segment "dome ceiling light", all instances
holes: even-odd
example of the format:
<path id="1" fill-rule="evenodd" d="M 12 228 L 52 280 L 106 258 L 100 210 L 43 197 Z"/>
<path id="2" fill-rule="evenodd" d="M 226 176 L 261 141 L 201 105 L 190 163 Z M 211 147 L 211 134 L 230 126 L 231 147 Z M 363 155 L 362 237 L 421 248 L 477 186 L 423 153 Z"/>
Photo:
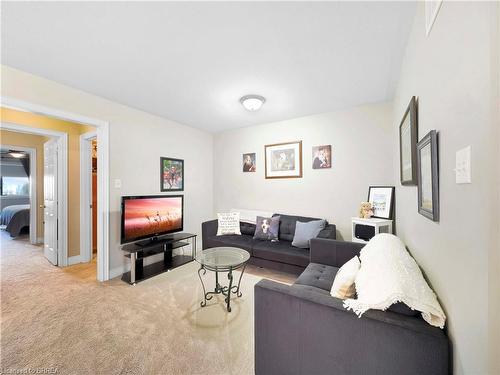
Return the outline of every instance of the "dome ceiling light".
<path id="1" fill-rule="evenodd" d="M 242 105 L 245 109 L 249 111 L 254 112 L 260 109 L 265 102 L 265 98 L 259 95 L 246 95 L 241 98 L 240 101 Z"/>

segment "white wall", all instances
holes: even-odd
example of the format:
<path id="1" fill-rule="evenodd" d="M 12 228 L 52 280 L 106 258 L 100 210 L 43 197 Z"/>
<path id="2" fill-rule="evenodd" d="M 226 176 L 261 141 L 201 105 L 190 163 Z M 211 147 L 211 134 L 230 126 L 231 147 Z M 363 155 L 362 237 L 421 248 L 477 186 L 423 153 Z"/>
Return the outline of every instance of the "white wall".
<path id="1" fill-rule="evenodd" d="M 495 317 L 488 315 L 489 298 L 499 298 L 497 287 L 488 283 L 489 260 L 492 254 L 498 252 L 497 234 L 498 226 L 498 212 L 492 207 L 498 207 L 498 106 L 498 101 L 491 100 L 498 92 L 498 60 L 493 59 L 498 50 L 498 9 L 496 3 L 452 2 L 444 1 L 430 35 L 426 38 L 424 20 L 424 4 L 420 2 L 408 43 L 394 104 L 393 164 L 398 203 L 396 212 L 398 233 L 423 269 L 445 308 L 448 318 L 448 328 L 453 344 L 454 374 L 494 374 L 493 370 L 488 368 L 488 340 L 500 333 L 493 330 Z M 402 187 L 399 183 L 399 144 L 397 130 L 401 119 L 412 95 L 419 97 L 419 139 L 434 128 L 439 132 L 440 184 L 440 223 L 434 223 L 417 213 L 417 187 Z M 472 145 L 472 184 L 456 185 L 454 176 L 455 152 L 468 145 Z M 491 358 L 491 364 L 499 358 Z"/>
<path id="2" fill-rule="evenodd" d="M 367 200 L 368 186 L 373 185 L 387 185 L 393 182 L 391 141 L 392 123 L 392 105 L 387 103 L 382 103 L 345 110 L 223 132 L 215 135 L 214 142 L 214 177 L 215 207 L 218 212 L 233 208 L 245 208 L 325 218 L 330 222 L 336 224 L 340 235 L 346 239 L 350 239 L 350 217 L 358 215 L 360 202 Z M 264 166 L 264 145 L 297 140 L 303 140 L 303 178 L 285 179 L 265 179 Z M 312 146 L 332 144 L 332 169 L 312 170 Z M 255 152 L 257 169 L 256 173 L 242 173 L 242 153 Z"/>
<path id="3" fill-rule="evenodd" d="M 14 98 L 110 122 L 110 183 L 116 179 L 122 179 L 122 189 L 115 189 L 113 184 L 110 185 L 110 268 L 112 277 L 120 274 L 127 263 L 120 249 L 120 199 L 121 195 L 144 194 L 160 194 L 160 181 L 159 172 L 161 155 L 185 159 L 185 216 L 184 231 L 201 234 L 201 222 L 213 218 L 213 138 L 211 134 L 158 117 L 27 73 L 2 65 L 1 70 L 2 79 L 1 88 L 2 96 Z"/>

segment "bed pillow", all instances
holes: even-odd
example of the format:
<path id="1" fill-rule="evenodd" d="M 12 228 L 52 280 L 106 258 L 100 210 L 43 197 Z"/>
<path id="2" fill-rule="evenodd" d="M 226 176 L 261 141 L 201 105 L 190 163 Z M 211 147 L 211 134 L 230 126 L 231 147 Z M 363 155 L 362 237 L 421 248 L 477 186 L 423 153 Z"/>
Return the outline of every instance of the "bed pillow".
<path id="1" fill-rule="evenodd" d="M 354 297 L 356 293 L 355 284 L 355 280 L 357 275 L 360 268 L 360 263 L 359 258 L 356 256 L 350 260 L 343 265 L 338 271 L 335 277 L 331 290 L 330 294 L 334 297 L 342 299 L 350 298 Z"/>
<path id="2" fill-rule="evenodd" d="M 217 236 L 234 234 L 241 235 L 240 226 L 240 214 L 236 212 L 229 213 L 217 213 L 218 219 L 218 223 Z"/>
<path id="3" fill-rule="evenodd" d="M 314 221 L 304 222 L 297 221 L 296 223 L 295 232 L 292 243 L 292 246 L 300 248 L 309 248 L 310 246 L 309 244 L 311 239 L 316 238 L 318 235 L 324 228 L 326 224 L 326 220 L 312 220 Z"/>
<path id="4" fill-rule="evenodd" d="M 253 239 L 263 240 L 278 241 L 278 237 L 280 220 L 280 216 L 269 217 L 265 217 L 257 216 L 256 223 L 256 227 Z"/>

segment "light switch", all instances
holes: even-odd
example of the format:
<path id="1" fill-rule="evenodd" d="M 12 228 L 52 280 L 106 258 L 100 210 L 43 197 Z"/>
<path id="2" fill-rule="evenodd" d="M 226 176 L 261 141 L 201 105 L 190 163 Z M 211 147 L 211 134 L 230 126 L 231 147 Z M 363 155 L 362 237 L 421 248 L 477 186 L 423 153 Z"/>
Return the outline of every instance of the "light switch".
<path id="1" fill-rule="evenodd" d="M 471 146 L 468 146 L 456 152 L 456 165 L 455 169 L 456 177 L 456 184 L 462 184 L 471 183 Z"/>
<path id="2" fill-rule="evenodd" d="M 120 189 L 122 185 L 121 179 L 115 179 L 114 182 L 114 186 L 116 189 Z"/>

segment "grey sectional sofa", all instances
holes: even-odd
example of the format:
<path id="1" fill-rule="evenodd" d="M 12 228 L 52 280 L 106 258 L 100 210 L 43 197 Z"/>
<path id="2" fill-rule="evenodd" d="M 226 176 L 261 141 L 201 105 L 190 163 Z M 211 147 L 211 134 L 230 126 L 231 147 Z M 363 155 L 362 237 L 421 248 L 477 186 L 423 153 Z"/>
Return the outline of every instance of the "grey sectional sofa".
<path id="1" fill-rule="evenodd" d="M 255 285 L 255 373 L 259 375 L 330 374 L 417 375 L 450 374 L 449 340 L 444 331 L 428 324 L 416 313 L 403 304 L 393 305 L 389 311 L 370 310 L 360 318 L 343 307 L 342 300 L 330 296 L 329 292 L 338 269 L 347 261 L 358 254 L 363 245 L 347 242 L 323 239 L 311 239 L 310 263 L 292 286 L 264 279 Z"/>
<path id="2" fill-rule="evenodd" d="M 222 246 L 229 246 L 241 248 L 248 251 L 251 255 L 250 263 L 259 266 L 300 274 L 309 263 L 310 258 L 309 253 L 309 249 L 303 249 L 290 246 L 295 233 L 296 221 L 307 222 L 320 219 L 315 218 L 280 214 L 275 214 L 272 216 L 280 215 L 279 241 L 275 242 L 256 240 L 252 239 L 256 228 L 254 224 L 240 223 L 240 227 L 242 235 L 232 235 L 216 236 L 218 226 L 216 220 L 214 220 L 202 223 L 202 243 L 203 249 Z M 318 238 L 336 239 L 336 229 L 335 225 L 327 223 L 324 229 L 319 233 Z"/>

